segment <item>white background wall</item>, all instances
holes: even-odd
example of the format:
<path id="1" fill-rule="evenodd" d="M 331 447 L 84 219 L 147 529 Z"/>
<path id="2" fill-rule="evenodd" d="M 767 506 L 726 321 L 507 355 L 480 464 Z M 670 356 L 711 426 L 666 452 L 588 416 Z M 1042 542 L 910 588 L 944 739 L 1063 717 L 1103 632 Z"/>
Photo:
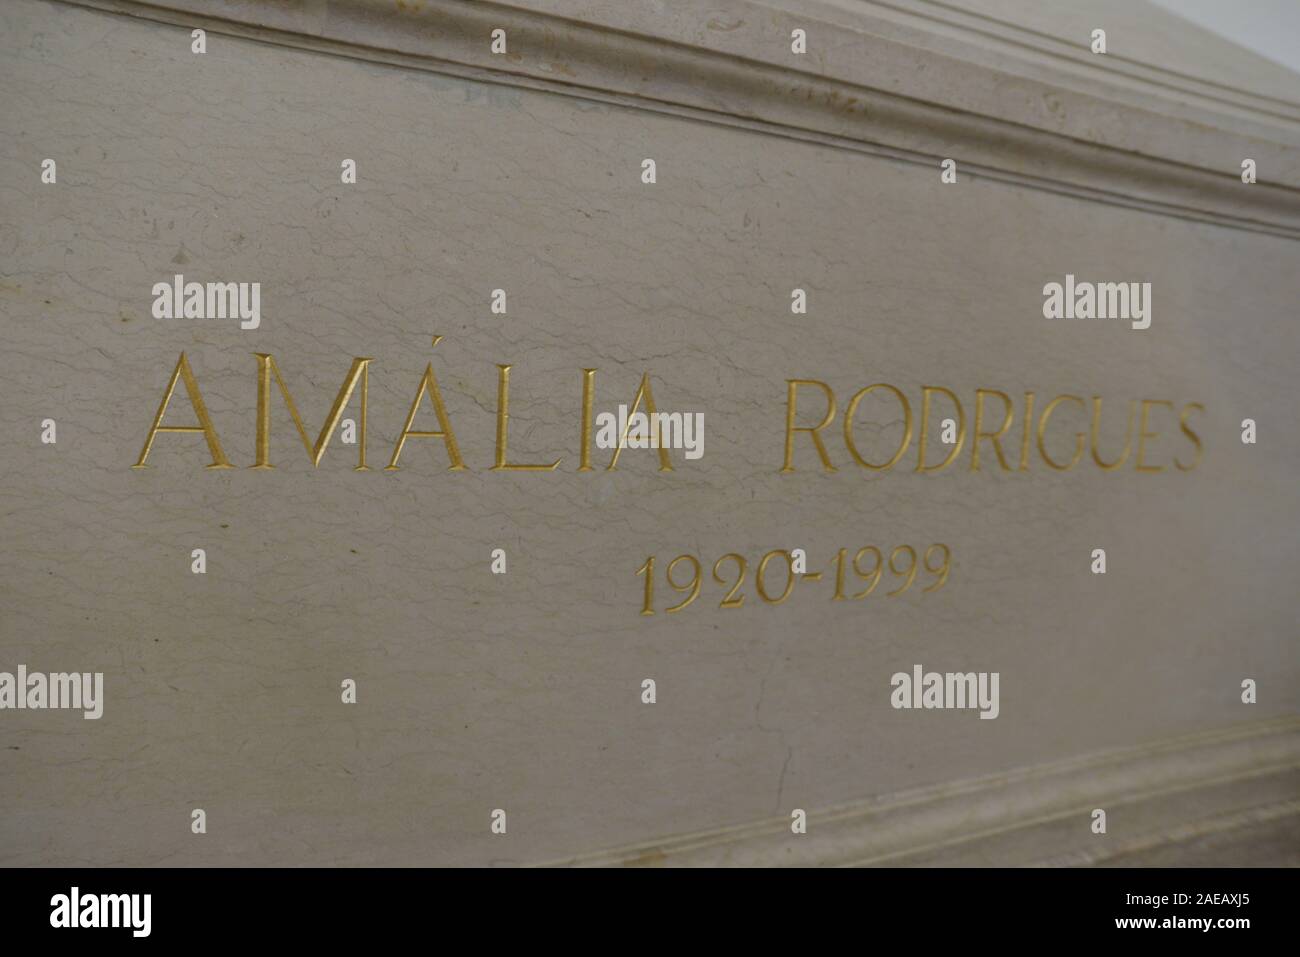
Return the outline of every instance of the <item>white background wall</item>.
<path id="1" fill-rule="evenodd" d="M 1257 53 L 1270 58 L 1296 71 L 1300 71 L 1300 2 L 1296 0 L 1152 0 L 1156 4 Z"/>

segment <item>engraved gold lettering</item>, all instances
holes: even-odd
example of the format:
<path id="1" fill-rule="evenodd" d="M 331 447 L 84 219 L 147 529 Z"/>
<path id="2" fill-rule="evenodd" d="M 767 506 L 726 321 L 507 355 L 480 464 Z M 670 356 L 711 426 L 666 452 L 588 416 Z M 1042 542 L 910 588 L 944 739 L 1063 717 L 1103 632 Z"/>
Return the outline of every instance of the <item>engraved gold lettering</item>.
<path id="1" fill-rule="evenodd" d="M 1090 443 L 1092 460 L 1104 471 L 1111 471 L 1119 469 L 1126 461 L 1130 454 L 1133 428 L 1136 414 L 1136 402 L 1130 402 L 1124 447 L 1123 451 L 1119 458 L 1111 463 L 1107 463 L 1100 457 L 1099 444 L 1100 423 L 1102 411 L 1102 397 L 1093 395 L 1092 400 L 1093 405 Z"/>
<path id="2" fill-rule="evenodd" d="M 1181 471 L 1191 471 L 1199 464 L 1203 456 L 1203 447 L 1200 437 L 1186 425 L 1187 416 L 1189 411 L 1194 410 L 1204 412 L 1204 406 L 1194 402 L 1185 405 L 1180 414 L 1180 429 L 1194 445 L 1196 450 L 1196 458 L 1190 466 L 1184 466 L 1179 459 L 1175 458 L 1175 465 Z"/>
<path id="3" fill-rule="evenodd" d="M 306 429 L 272 355 L 255 353 L 258 363 L 258 381 L 256 459 L 253 469 L 274 469 L 269 459 L 270 425 L 270 381 L 273 374 L 279 386 L 289 412 L 314 467 L 318 467 L 332 435 L 359 380 L 361 384 L 359 426 L 359 462 L 354 471 L 369 471 L 365 461 L 368 394 L 368 366 L 372 359 L 365 357 L 355 358 L 328 414 L 314 446 L 310 442 Z"/>
<path id="4" fill-rule="evenodd" d="M 1075 453 L 1068 465 L 1061 465 L 1053 460 L 1046 450 L 1045 435 L 1049 420 L 1059 404 L 1068 401 L 1077 402 L 1081 409 L 1086 408 L 1082 398 L 1074 395 L 1058 395 L 1045 407 L 1038 424 L 1037 437 L 1038 448 L 1041 456 L 1050 468 L 1059 471 L 1067 471 L 1079 462 L 1083 454 L 1085 446 L 1085 433 L 1081 432 L 1076 433 L 1076 442 Z"/>
<path id="5" fill-rule="evenodd" d="M 594 378 L 597 370 L 583 368 L 582 404 L 580 438 L 580 464 L 578 471 L 592 471 L 591 458 L 592 431 L 594 396 Z"/>
<path id="6" fill-rule="evenodd" d="M 979 471 L 979 443 L 981 438 L 986 438 L 992 441 L 994 450 L 1002 470 L 1011 471 L 1004 457 L 1000 444 L 1001 439 L 1011 428 L 1014 418 L 1014 403 L 1007 394 L 996 390 L 976 389 L 976 406 L 972 445 L 971 471 Z M 990 433 L 982 432 L 983 408 L 985 396 L 996 396 L 1004 402 L 1005 408 L 1003 423 L 997 431 Z"/>
<path id="7" fill-rule="evenodd" d="M 138 469 L 147 468 L 147 458 L 158 433 L 203 433 L 213 461 L 206 467 L 210 469 L 234 468 L 226 458 L 221 446 L 214 426 L 204 403 L 197 383 L 184 352 L 182 352 L 159 407 L 152 426 L 147 436 L 138 460 L 132 467 Z M 196 426 L 162 426 L 162 421 L 179 379 L 184 381 L 186 391 L 200 423 Z"/>
<path id="8" fill-rule="evenodd" d="M 872 470 L 887 470 L 893 467 L 905 453 L 911 441 L 913 425 L 910 405 L 906 397 L 899 389 L 885 383 L 876 383 L 861 390 L 853 396 L 846 410 L 844 421 L 844 435 L 846 445 L 852 457 L 859 465 Z M 879 388 L 886 389 L 893 393 L 902 406 L 904 418 L 904 435 L 899 447 L 893 457 L 882 465 L 875 465 L 866 461 L 858 452 L 852 433 L 852 427 L 857 408 L 861 400 L 872 391 Z"/>
<path id="9" fill-rule="evenodd" d="M 1019 471 L 1028 471 L 1029 465 L 1029 455 L 1035 397 L 1035 393 L 1031 391 L 1025 391 L 1025 409 L 1023 421 L 1022 442 L 1019 466 Z"/>
<path id="10" fill-rule="evenodd" d="M 781 473 L 794 472 L 793 457 L 794 433 L 808 431 L 826 472 L 834 472 L 838 470 L 832 464 L 822 441 L 818 433 L 833 421 L 836 411 L 836 404 L 833 390 L 826 383 L 816 380 L 788 379 L 787 384 L 787 413 L 785 443 L 785 459 Z M 828 405 L 826 413 L 820 423 L 813 427 L 795 427 L 797 391 L 799 385 L 817 386 L 826 394 Z"/>
<path id="11" fill-rule="evenodd" d="M 443 438 L 450 461 L 449 471 L 464 470 L 465 466 L 460 454 L 452 427 L 430 362 L 426 367 L 400 436 L 395 447 L 391 460 L 385 471 L 399 470 L 398 460 L 408 438 L 413 437 Z M 439 421 L 440 431 L 416 431 L 411 429 L 426 391 L 429 396 Z M 436 347 L 443 337 L 434 336 L 431 344 Z"/>
<path id="12" fill-rule="evenodd" d="M 509 402 L 509 377 L 513 365 L 499 364 L 497 429 L 496 430 L 496 461 L 491 471 L 553 471 L 560 465 L 561 458 L 550 464 L 507 464 L 507 457 Z"/>
<path id="13" fill-rule="evenodd" d="M 1144 461 L 1145 443 L 1148 438 L 1153 439 L 1157 438 L 1160 433 L 1148 433 L 1148 417 L 1151 406 L 1159 405 L 1166 406 L 1172 411 L 1173 407 L 1172 402 L 1165 400 L 1149 400 L 1143 399 L 1141 403 L 1141 410 L 1137 457 L 1135 470 L 1139 472 L 1156 473 L 1163 471 L 1164 466 L 1147 466 Z"/>
<path id="14" fill-rule="evenodd" d="M 775 550 L 765 554 L 760 561 L 756 574 L 755 587 L 761 599 L 770 604 L 781 604 L 789 597 L 795 583 L 795 574 L 793 568 L 793 563 L 789 552 L 784 550 Z M 774 598 L 768 593 L 765 583 L 765 574 L 768 563 L 774 558 L 785 558 L 787 566 L 787 579 L 784 589 L 778 597 Z"/>
<path id="15" fill-rule="evenodd" d="M 624 428 L 617 446 L 605 471 L 615 470 L 621 452 L 626 443 L 631 427 L 632 416 L 637 412 L 644 397 L 647 418 L 652 422 L 657 413 L 648 371 L 643 376 L 631 406 L 628 412 L 628 421 Z M 661 444 L 657 449 L 660 464 L 659 471 L 674 471 L 667 448 Z"/>
<path id="16" fill-rule="evenodd" d="M 840 548 L 835 555 L 835 583 L 831 601 L 862 600 L 870 596 L 881 582 L 886 571 L 903 583 L 885 594 L 887 598 L 901 596 L 913 587 L 922 570 L 930 576 L 930 583 L 921 589 L 922 594 L 938 591 L 948 580 L 952 566 L 952 551 L 946 544 L 936 543 L 925 549 L 924 558 L 918 558 L 918 549 L 904 543 L 891 550 L 887 562 L 880 547 L 869 545 L 859 548 L 852 561 L 853 574 L 867 586 L 849 597 L 845 592 L 848 548 Z M 759 598 L 766 604 L 779 605 L 788 600 L 801 582 L 815 583 L 823 580 L 823 574 L 797 570 L 794 552 L 784 549 L 775 549 L 764 554 L 758 562 L 754 583 Z M 673 590 L 685 596 L 679 603 L 664 609 L 667 613 L 676 613 L 689 607 L 701 594 L 703 564 L 695 555 L 683 554 L 674 558 L 667 567 L 665 580 Z M 716 560 L 712 567 L 712 580 L 725 590 L 719 609 L 742 608 L 745 598 L 742 592 L 748 570 L 748 560 L 739 553 L 729 552 Z M 640 616 L 654 616 L 655 557 L 651 554 L 636 572 L 637 577 L 645 576 Z M 769 564 L 781 560 L 785 563 L 785 582 L 778 593 L 768 577 Z M 676 568 L 684 565 L 690 568 L 689 581 L 678 582 Z M 735 567 L 734 580 L 730 580 L 723 572 L 728 565 Z M 871 559 L 868 569 L 861 565 L 867 555 Z M 897 562 L 900 557 L 906 559 L 902 568 Z M 942 560 L 935 565 L 932 559 L 940 556 Z"/>

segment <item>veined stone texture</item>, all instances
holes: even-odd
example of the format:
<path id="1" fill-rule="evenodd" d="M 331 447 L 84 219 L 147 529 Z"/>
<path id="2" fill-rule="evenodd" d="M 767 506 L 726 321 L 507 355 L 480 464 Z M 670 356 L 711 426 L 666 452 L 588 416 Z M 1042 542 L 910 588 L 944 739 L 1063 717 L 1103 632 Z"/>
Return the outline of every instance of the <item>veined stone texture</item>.
<path id="1" fill-rule="evenodd" d="M 0 863 L 11 865 L 507 864 L 535 862 L 942 783 L 1295 712 L 1300 453 L 1294 440 L 1300 262 L 1298 241 L 965 174 L 943 186 L 938 166 L 583 98 L 213 34 L 195 56 L 186 27 L 36 0 L 0 8 L 0 427 L 0 670 L 104 671 L 104 718 L 57 711 L 0 713 Z M 915 446 L 893 471 L 869 474 L 845 452 L 839 416 L 825 436 L 838 472 L 824 474 L 806 434 L 796 437 L 796 473 L 782 474 L 787 378 L 824 380 L 840 403 L 877 381 L 903 389 L 918 416 L 922 385 L 953 389 L 972 418 L 976 388 L 1003 390 L 1018 403 L 1008 448 L 1018 453 L 1023 393 L 1106 398 L 1108 454 L 1115 454 L 1130 399 L 1199 402 L 1204 461 L 1193 472 L 1075 469 L 1002 473 L 988 444 L 937 475 L 915 475 Z M 582 369 L 596 368 L 596 412 L 629 403 L 647 371 L 660 409 L 705 412 L 705 457 L 661 473 L 653 451 L 593 452 L 594 472 L 578 472 Z M 273 354 L 313 439 L 353 357 L 370 356 L 368 473 L 337 437 L 313 470 L 277 390 L 271 395 L 273 471 L 254 471 L 257 353 Z M 935 593 L 830 602 L 838 548 L 950 545 L 954 571 Z M 925 668 L 1001 673 L 1001 716 L 891 709 L 890 674 Z M 1064 278 L 1152 283 L 1153 324 L 1044 320 L 1042 286 Z M 152 318 L 150 287 L 179 273 L 194 281 L 261 281 L 261 324 Z M 160 434 L 145 471 L 132 469 L 180 352 L 186 352 L 233 470 L 211 472 L 201 435 Z M 397 472 L 384 471 L 426 365 L 432 361 L 468 470 L 450 473 L 441 440 L 410 439 Z M 753 571 L 764 552 L 796 546 L 823 575 L 774 607 L 754 594 Z M 510 460 L 561 463 L 553 473 L 493 473 L 498 364 L 511 364 Z M 662 570 L 684 552 L 705 566 L 701 598 L 677 615 Z M 724 610 L 708 569 L 730 551 L 750 560 L 743 608 Z M 857 434 L 875 457 L 899 435 L 897 408 L 866 400 Z M 1152 461 L 1192 454 L 1166 413 Z M 657 615 L 643 618 L 639 566 L 657 556 Z M 1060 458 L 1084 415 L 1059 413 Z M 193 423 L 180 385 L 166 424 Z M 821 399 L 804 391 L 801 424 L 814 422 Z M 793 288 L 808 290 L 808 316 L 790 314 Z M 1244 417 L 1259 421 L 1258 445 L 1239 442 Z M 190 834 L 190 809 L 206 809 L 208 834 Z M 42 419 L 58 421 L 57 445 L 38 442 Z M 44 157 L 58 160 L 58 185 L 40 183 Z M 489 312 L 494 288 L 508 290 L 508 315 Z M 1240 703 L 1245 677 L 1259 681 L 1259 704 Z M 489 832 L 492 809 L 509 812 L 507 835 Z M 1107 549 L 1108 574 L 1088 572 L 1095 547 Z M 358 704 L 340 704 L 342 679 L 357 680 Z M 190 574 L 191 549 L 206 549 L 207 574 Z M 357 184 L 339 183 L 342 159 L 357 160 Z M 508 574 L 488 572 L 496 547 L 508 552 Z M 642 679 L 657 681 L 658 704 L 640 703 Z M 657 184 L 641 184 L 641 159 L 657 161 Z M 416 428 L 436 428 L 426 401 Z"/>

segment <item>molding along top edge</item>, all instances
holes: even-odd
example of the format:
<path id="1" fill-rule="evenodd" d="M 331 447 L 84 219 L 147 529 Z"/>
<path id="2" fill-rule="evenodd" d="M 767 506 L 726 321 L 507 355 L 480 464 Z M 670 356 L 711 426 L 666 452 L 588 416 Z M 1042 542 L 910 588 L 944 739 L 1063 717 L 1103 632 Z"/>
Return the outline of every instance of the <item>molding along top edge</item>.
<path id="1" fill-rule="evenodd" d="M 957 0 L 966 10 L 944 0 L 801 0 L 800 10 L 823 8 L 844 21 L 846 7 L 865 31 L 987 68 L 1086 93 L 1099 93 L 1103 99 L 1197 121 L 1207 113 L 1295 144 L 1295 129 L 1300 117 L 1300 77 L 1154 6 L 1150 0 L 1091 0 L 1069 5 L 1043 3 L 1039 0 Z M 1004 3 L 1040 4 L 1046 19 L 1057 26 L 1050 32 L 976 11 L 975 7 Z M 1030 112 L 1017 119 L 1068 134 L 1071 117 L 1054 110 L 1050 115 Z M 1090 29 L 1108 27 L 1109 50 L 1105 55 L 1093 54 L 1089 45 Z M 951 89 L 952 105 L 973 91 Z M 1173 32 L 1162 45 L 1151 42 L 1172 28 Z M 786 0 L 759 0 L 764 3 L 791 6 Z M 1095 134 L 1087 128 L 1075 128 L 1086 137 Z M 1123 4 L 1123 14 L 1116 16 L 1115 4 Z M 973 100 L 965 108 L 979 110 Z M 1144 21 L 1135 31 L 1133 20 Z"/>
<path id="2" fill-rule="evenodd" d="M 997 67 L 922 47 L 915 25 L 899 25 L 813 0 L 798 15 L 785 9 L 790 0 L 714 0 L 706 8 L 691 0 L 662 0 L 657 5 L 596 3 L 591 0 L 507 0 L 498 4 L 449 0 L 320 0 L 299 4 L 270 4 L 246 0 L 59 0 L 57 2 L 291 47 L 616 103 L 933 166 L 953 157 L 963 173 L 1198 221 L 1300 239 L 1300 121 L 1285 118 L 1284 102 L 1259 96 L 1257 110 L 1206 100 L 1193 93 L 1170 100 L 1167 89 L 1125 71 L 1115 85 L 1098 82 L 1096 70 L 1066 70 L 1003 57 Z M 836 41 L 801 56 L 790 53 L 790 33 L 796 26 Z M 490 53 L 491 30 L 507 30 L 508 54 Z M 1241 161 L 1256 160 L 1258 183 L 1241 183 Z"/>

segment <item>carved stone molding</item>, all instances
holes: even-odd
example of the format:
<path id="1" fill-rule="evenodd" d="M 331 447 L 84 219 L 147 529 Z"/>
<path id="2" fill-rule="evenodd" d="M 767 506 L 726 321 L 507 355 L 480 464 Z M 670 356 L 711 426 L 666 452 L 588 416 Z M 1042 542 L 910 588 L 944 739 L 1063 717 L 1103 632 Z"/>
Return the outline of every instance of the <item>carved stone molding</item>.
<path id="1" fill-rule="evenodd" d="M 703 7 L 681 0 L 647 4 L 598 4 L 552 0 L 476 3 L 447 0 L 322 0 L 294 4 L 201 0 L 61 0 L 82 6 L 326 53 L 625 104 L 933 166 L 951 156 L 965 173 L 1157 213 L 1300 239 L 1300 105 L 1275 96 L 1261 95 L 1119 57 L 1114 65 L 1071 45 L 931 3 L 795 3 L 724 0 Z M 789 54 L 789 32 L 796 26 L 835 40 L 805 57 Z M 1246 187 L 1239 179 L 1242 159 L 1255 159 L 1260 182 Z M 489 49 L 490 32 L 506 29 L 510 52 L 494 56 Z"/>
<path id="2" fill-rule="evenodd" d="M 807 834 L 792 835 L 789 816 L 589 854 L 551 863 L 566 866 L 841 866 L 932 864 L 1028 865 L 1099 864 L 1222 831 L 1300 814 L 1295 788 L 1300 774 L 1300 717 L 1247 724 L 974 779 L 906 791 L 845 806 L 807 812 Z M 1090 811 L 1105 808 L 1110 822 L 1107 835 L 1090 833 Z"/>

